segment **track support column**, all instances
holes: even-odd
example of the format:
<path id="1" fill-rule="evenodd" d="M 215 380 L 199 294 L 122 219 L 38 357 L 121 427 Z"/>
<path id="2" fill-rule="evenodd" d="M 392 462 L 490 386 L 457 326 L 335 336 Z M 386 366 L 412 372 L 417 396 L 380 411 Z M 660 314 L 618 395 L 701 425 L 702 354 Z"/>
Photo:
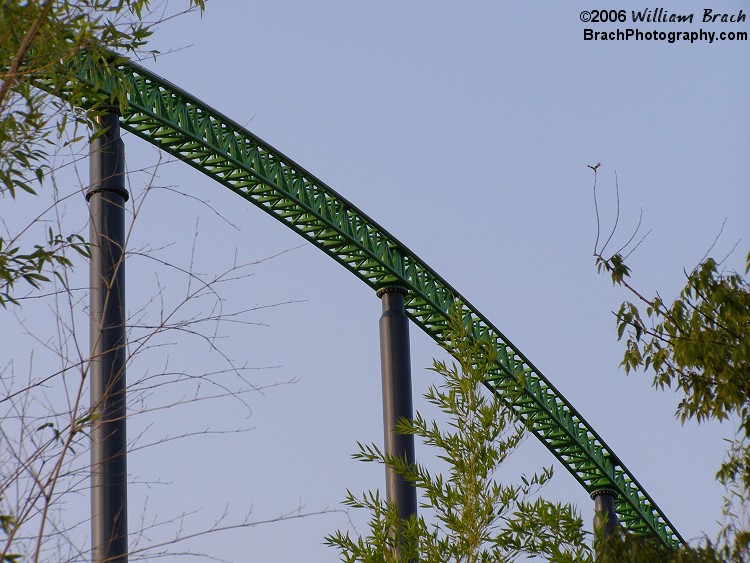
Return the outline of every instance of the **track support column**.
<path id="1" fill-rule="evenodd" d="M 401 418 L 411 419 L 413 415 L 409 336 L 409 321 L 405 314 L 404 303 L 405 289 L 398 287 L 385 287 L 376 292 L 382 303 L 382 315 L 380 319 L 380 342 L 385 453 L 391 456 L 405 458 L 410 465 L 415 462 L 413 435 L 401 435 L 394 431 L 395 423 Z M 405 519 L 417 514 L 417 497 L 415 487 L 390 468 L 386 468 L 386 490 L 388 500 L 397 507 L 400 518 Z"/>
<path id="2" fill-rule="evenodd" d="M 86 195 L 90 210 L 90 238 L 91 250 L 90 273 L 90 327 L 91 355 L 89 370 L 92 415 L 91 432 L 91 500 L 92 562 L 97 563 L 126 563 L 128 559 L 126 434 L 126 382 L 125 281 L 124 258 L 125 232 L 125 204 L 129 196 L 125 187 L 124 145 L 120 137 L 119 118 L 114 112 L 95 117 L 96 135 L 90 145 L 90 186 Z"/>
<path id="3" fill-rule="evenodd" d="M 602 530 L 602 539 L 606 540 L 609 537 L 613 535 L 619 526 L 618 518 L 615 512 L 614 501 L 616 494 L 613 490 L 603 489 L 594 492 L 590 495 L 595 505 L 594 530 Z"/>

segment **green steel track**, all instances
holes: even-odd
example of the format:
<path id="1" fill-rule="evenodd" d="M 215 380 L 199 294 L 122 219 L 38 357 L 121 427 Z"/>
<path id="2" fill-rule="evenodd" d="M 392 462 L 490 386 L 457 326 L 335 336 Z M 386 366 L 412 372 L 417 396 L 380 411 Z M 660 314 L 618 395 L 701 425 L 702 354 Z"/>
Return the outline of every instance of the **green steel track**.
<path id="1" fill-rule="evenodd" d="M 125 61 L 106 71 L 85 56 L 75 65 L 75 78 L 89 84 L 100 96 L 111 97 L 114 91 L 127 91 L 127 101 L 120 103 L 122 127 L 204 173 L 282 222 L 375 290 L 394 284 L 406 288 L 405 307 L 411 320 L 438 343 L 443 343 L 449 312 L 456 300 L 462 303 L 464 320 L 473 328 L 474 336 L 492 341 L 499 357 L 485 385 L 509 400 L 516 414 L 589 493 L 605 489 L 616 493 L 615 508 L 621 524 L 632 533 L 657 536 L 664 544 L 676 547 L 685 542 L 658 506 L 605 442 L 554 386 L 495 326 L 431 268 L 391 234 L 316 177 L 241 126 L 164 79 L 135 64 Z"/>

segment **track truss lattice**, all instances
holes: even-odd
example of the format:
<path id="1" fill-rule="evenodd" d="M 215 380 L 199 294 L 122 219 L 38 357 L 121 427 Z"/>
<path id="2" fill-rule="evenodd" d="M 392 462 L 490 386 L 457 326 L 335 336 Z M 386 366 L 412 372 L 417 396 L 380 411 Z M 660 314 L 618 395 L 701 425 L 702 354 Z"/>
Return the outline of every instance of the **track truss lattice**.
<path id="1" fill-rule="evenodd" d="M 105 71 L 102 66 L 84 56 L 75 65 L 75 77 L 91 85 L 99 95 L 110 96 L 118 80 L 127 93 L 127 101 L 120 106 L 122 127 L 195 168 L 268 213 L 311 242 L 374 290 L 393 284 L 406 288 L 405 306 L 410 319 L 436 341 L 443 343 L 449 312 L 458 299 L 463 315 L 476 337 L 490 340 L 499 356 L 486 385 L 510 400 L 516 414 L 589 493 L 604 489 L 616 492 L 615 508 L 621 524 L 630 532 L 657 536 L 666 545 L 677 546 L 684 541 L 661 510 L 607 444 L 552 384 L 497 328 L 430 267 L 391 234 L 316 177 L 241 126 L 164 79 L 135 64 L 121 61 Z"/>

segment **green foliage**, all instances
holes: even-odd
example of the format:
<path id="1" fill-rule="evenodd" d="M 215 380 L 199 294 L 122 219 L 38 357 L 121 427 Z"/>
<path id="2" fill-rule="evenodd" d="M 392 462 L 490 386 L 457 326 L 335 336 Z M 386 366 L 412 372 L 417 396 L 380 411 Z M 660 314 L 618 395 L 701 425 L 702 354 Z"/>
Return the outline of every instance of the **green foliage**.
<path id="1" fill-rule="evenodd" d="M 72 266 L 72 262 L 65 254 L 64 249 L 69 248 L 74 250 L 84 257 L 89 257 L 89 251 L 87 243 L 76 233 L 65 237 L 59 234 L 54 234 L 50 228 L 46 245 L 35 245 L 30 253 L 22 254 L 19 245 L 6 249 L 4 240 L 0 237 L 0 305 L 7 306 L 8 302 L 17 304 L 17 300 L 13 296 L 13 290 L 17 281 L 23 280 L 35 288 L 39 288 L 41 284 L 51 280 L 43 272 L 46 265 L 52 267 L 53 274 L 65 285 L 64 279 L 55 268 Z"/>
<path id="2" fill-rule="evenodd" d="M 116 89 L 111 99 L 101 99 L 84 84 L 71 76 L 68 63 L 84 53 L 107 69 L 116 64 L 117 58 L 143 49 L 159 17 L 150 17 L 150 0 L 2 0 L 0 23 L 0 198 L 4 199 L 6 216 L 11 214 L 6 205 L 24 195 L 35 195 L 51 172 L 51 157 L 60 145 L 63 134 L 72 127 L 74 142 L 83 138 L 75 133 L 79 128 L 88 129 L 92 117 L 105 111 L 112 111 L 112 106 L 124 102 L 123 92 Z M 30 234 L 30 225 L 14 233 L 4 233 L 0 238 L 0 305 L 18 304 L 18 282 L 37 289 L 56 276 L 64 284 L 61 269 L 73 266 L 67 251 L 72 250 L 85 257 L 89 256 L 88 245 L 78 234 L 54 233 L 50 228 L 44 241 L 28 243 Z M 5 534 L 0 551 L 0 562 L 20 561 L 21 555 L 12 553 L 20 525 L 12 514 L 0 514 L 0 526 Z M 188 0 L 188 9 L 195 7 L 203 9 L 205 0 Z M 56 442 L 60 439 L 59 431 L 53 428 Z M 58 96 L 64 93 L 65 102 Z"/>
<path id="3" fill-rule="evenodd" d="M 4 514 L 0 514 L 0 528 L 6 536 L 10 536 L 16 525 L 16 521 L 12 516 Z M 7 553 L 7 550 L 2 553 L 2 563 L 15 563 L 20 560 L 20 555 L 18 554 Z M 1 496 L 0 500 L 2 500 Z"/>
<path id="4" fill-rule="evenodd" d="M 654 539 L 620 534 L 615 534 L 598 546 L 596 563 L 719 563 L 724 561 L 714 547 L 709 544 L 702 547 L 695 548 L 684 546 L 677 550 L 673 550 L 667 547 L 662 543 Z"/>
<path id="5" fill-rule="evenodd" d="M 91 116 L 106 110 L 114 100 L 101 100 L 71 76 L 66 64 L 84 52 L 106 67 L 117 63 L 111 52 L 126 54 L 143 49 L 152 31 L 152 24 L 144 21 L 143 16 L 149 14 L 150 0 L 82 0 L 72 1 L 50 0 L 3 0 L 0 22 L 0 177 L 0 195 L 15 199 L 21 193 L 34 194 L 50 171 L 50 155 L 58 146 L 60 136 L 68 125 L 88 127 Z M 45 245 L 35 245 L 24 250 L 15 236 L 0 238 L 0 304 L 14 303 L 14 283 L 22 279 L 36 288 L 50 278 L 42 273 L 43 266 L 67 266 L 63 251 L 68 247 L 86 254 L 84 242 L 67 235 Z M 204 0 L 189 0 L 189 7 L 203 8 Z M 56 95 L 63 92 L 67 102 L 61 102 Z M 85 106 L 89 113 L 80 111 Z"/>
<path id="6" fill-rule="evenodd" d="M 623 361 L 626 371 L 653 366 L 655 372 L 654 385 L 660 388 L 676 388 L 685 395 L 678 408 L 680 420 L 695 418 L 699 421 L 711 418 L 724 419 L 731 413 L 740 414 L 745 432 L 750 431 L 750 414 L 747 403 L 750 387 L 750 285 L 738 274 L 720 275 L 716 261 L 709 258 L 688 275 L 686 285 L 676 300 L 667 307 L 658 296 L 650 300 L 645 309 L 647 319 L 652 322 L 646 324 L 636 306 L 629 302 L 623 303 L 617 315 L 619 320 L 618 333 L 621 337 L 627 328 L 633 329 Z"/>
<path id="7" fill-rule="evenodd" d="M 622 363 L 627 373 L 641 369 L 654 371 L 653 384 L 658 389 L 674 389 L 681 397 L 676 414 L 679 421 L 732 420 L 738 424 L 738 431 L 717 474 L 717 478 L 727 489 L 724 511 L 727 522 L 718 539 L 718 548 L 705 547 L 703 553 L 685 554 L 699 559 L 667 559 L 671 561 L 745 561 L 750 559 L 750 533 L 744 529 L 743 515 L 747 513 L 750 499 L 750 283 L 739 273 L 721 271 L 719 263 L 709 257 L 687 275 L 686 285 L 670 305 L 658 295 L 651 298 L 645 297 L 628 282 L 630 272 L 619 253 L 605 260 L 599 252 L 596 257 L 598 271 L 610 273 L 613 283 L 626 288 L 637 298 L 636 302 L 625 301 L 616 314 L 618 338 L 626 338 L 626 347 Z M 750 269 L 750 254 L 748 254 L 745 275 Z"/>
<path id="8" fill-rule="evenodd" d="M 483 383 L 496 358 L 490 343 L 472 340 L 470 329 L 460 320 L 459 308 L 450 325 L 448 350 L 456 360 L 451 365 L 436 360 L 432 369 L 441 376 L 441 383 L 427 390 L 425 398 L 449 418 L 446 429 L 417 412 L 413 421 L 402 419 L 397 426 L 397 432 L 414 435 L 436 450 L 449 469 L 446 475 L 432 473 L 422 464 L 409 465 L 402 459 L 384 454 L 376 445 L 360 446 L 354 457 L 365 462 L 376 462 L 392 468 L 415 486 L 421 498 L 420 515 L 400 522 L 395 508 L 375 491 L 357 496 L 348 491 L 345 505 L 370 512 L 369 530 L 366 536 L 354 538 L 340 531 L 326 538 L 327 544 L 338 549 L 344 562 L 382 562 L 412 561 L 435 562 L 486 562 L 513 561 L 523 556 L 541 555 L 552 561 L 586 561 L 592 558 L 580 517 L 572 505 L 552 503 L 535 495 L 553 475 L 550 467 L 531 475 L 522 475 L 516 483 L 504 483 L 496 478 L 497 470 L 524 438 L 525 428 L 517 422 L 498 396 L 487 394 Z"/>

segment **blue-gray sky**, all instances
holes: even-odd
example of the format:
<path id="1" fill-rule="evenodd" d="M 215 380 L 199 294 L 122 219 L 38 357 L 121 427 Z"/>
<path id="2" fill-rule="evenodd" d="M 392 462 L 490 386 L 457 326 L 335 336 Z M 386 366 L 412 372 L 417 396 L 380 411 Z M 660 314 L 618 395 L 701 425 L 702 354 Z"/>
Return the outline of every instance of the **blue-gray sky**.
<path id="1" fill-rule="evenodd" d="M 711 254 L 727 258 L 726 267 L 740 269 L 749 246 L 750 113 L 748 109 L 748 41 L 688 44 L 648 41 L 584 42 L 583 28 L 614 29 L 612 24 L 582 24 L 580 10 L 662 8 L 696 15 L 694 24 L 619 25 L 657 31 L 750 31 L 750 24 L 699 23 L 704 8 L 734 13 L 750 5 L 741 1 L 601 5 L 583 3 L 278 1 L 271 3 L 209 2 L 205 14 L 179 17 L 161 26 L 151 45 L 163 51 L 185 48 L 142 63 L 237 121 L 314 173 L 398 237 L 476 305 L 546 374 L 624 461 L 686 538 L 716 533 L 722 491 L 713 480 L 729 428 L 674 421 L 675 396 L 651 390 L 649 375 L 623 375 L 612 312 L 627 295 L 596 274 L 592 254 L 596 232 L 590 164 L 601 162 L 598 187 L 604 228 L 614 220 L 616 172 L 619 180 L 622 228 L 617 240 L 626 241 L 643 207 L 643 230 L 654 230 L 630 259 L 635 286 L 670 299 L 725 226 Z M 191 427 L 254 427 L 249 433 L 198 438 L 143 450 L 131 456 L 130 469 L 139 479 L 169 482 L 169 486 L 132 486 L 131 529 L 139 527 L 142 500 L 148 495 L 147 520 L 198 510 L 185 527 L 200 530 L 229 509 L 228 524 L 252 508 L 251 519 L 269 519 L 303 504 L 307 512 L 339 507 L 347 488 L 358 491 L 382 486 L 382 470 L 349 460 L 357 442 L 382 441 L 378 336 L 379 301 L 371 291 L 312 246 L 306 245 L 257 266 L 255 276 L 227 290 L 225 306 L 232 309 L 292 300 L 301 302 L 257 312 L 252 318 L 267 325 L 237 332 L 225 327 L 227 353 L 240 363 L 282 366 L 250 378 L 298 381 L 250 398 L 252 418 L 240 404 L 225 400 L 220 407 L 184 406 L 158 412 L 151 420 L 153 437 Z M 231 265 L 235 253 L 246 262 L 300 246 L 302 241 L 282 225 L 181 163 L 162 163 L 156 181 L 207 202 L 237 228 L 194 201 L 162 189 L 148 197 L 133 234 L 133 246 L 172 243 L 160 256 L 189 264 L 197 221 L 196 269 L 206 273 Z M 346 514 L 334 513 L 197 538 L 189 546 L 229 561 L 336 561 L 336 553 L 321 544 L 324 533 L 352 527 Z M 435 377 L 425 370 L 439 349 L 412 326 L 413 372 L 418 395 Z M 593 515 L 592 502 L 561 466 L 547 495 L 577 503 L 588 523 Z M 128 265 L 133 308 L 158 289 L 149 261 L 134 259 Z M 515 458 L 510 473 L 553 463 L 553 457 L 530 438 Z M 155 164 L 156 151 L 131 135 L 126 140 L 130 170 Z M 202 365 L 207 349 L 178 342 L 168 353 L 188 366 Z M 134 192 L 149 179 L 136 171 L 130 178 Z M 351 515 L 359 531 L 364 531 L 361 516 Z M 171 533 L 153 530 L 153 542 Z"/>

